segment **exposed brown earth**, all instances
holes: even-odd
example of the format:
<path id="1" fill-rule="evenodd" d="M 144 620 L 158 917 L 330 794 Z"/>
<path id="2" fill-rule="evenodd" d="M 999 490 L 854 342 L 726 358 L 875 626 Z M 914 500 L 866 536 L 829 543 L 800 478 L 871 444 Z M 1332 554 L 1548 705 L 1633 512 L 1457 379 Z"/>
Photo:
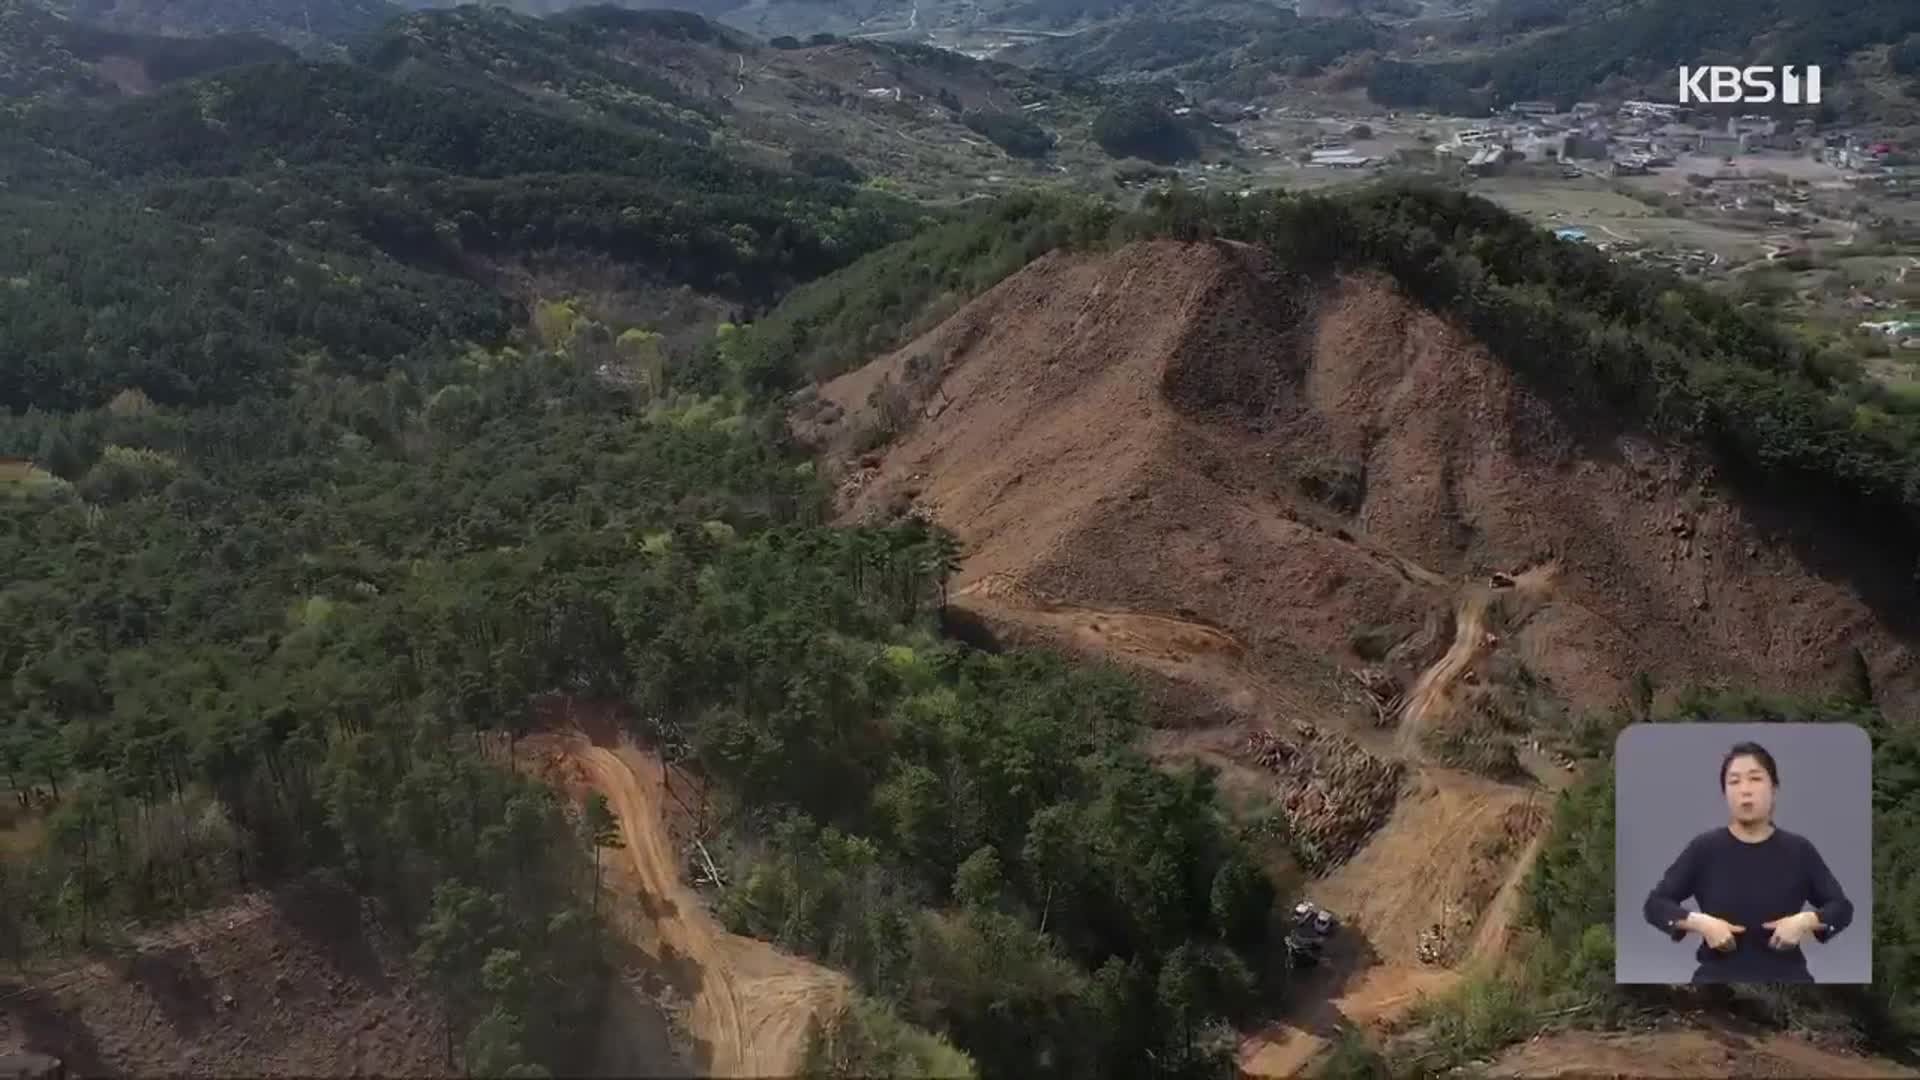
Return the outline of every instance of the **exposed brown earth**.
<path id="1" fill-rule="evenodd" d="M 1920 1072 L 1842 1052 L 1825 1049 L 1792 1037 L 1717 1029 L 1635 1033 L 1566 1032 L 1541 1037 L 1505 1052 L 1485 1074 L 1491 1077 L 1681 1078 L 1880 1078 L 1920 1076 Z"/>
<path id="2" fill-rule="evenodd" d="M 1532 781 L 1502 783 L 1428 762 L 1420 736 L 1462 720 L 1492 662 L 1524 665 L 1572 709 L 1614 706 L 1637 671 L 1668 687 L 1712 682 L 1784 691 L 1830 689 L 1853 647 L 1866 656 L 1884 706 L 1897 713 L 1914 707 L 1920 674 L 1898 606 L 1901 571 L 1843 530 L 1721 489 L 1701 456 L 1602 424 L 1578 407 L 1547 402 L 1457 329 L 1374 276 L 1311 283 L 1286 277 L 1255 248 L 1161 241 L 1102 255 L 1049 254 L 902 350 L 824 386 L 794 426 L 844 466 L 843 513 L 848 521 L 916 508 L 959 535 L 965 555 L 951 606 L 1001 638 L 1124 663 L 1142 676 L 1161 722 L 1146 746 L 1158 759 L 1214 764 L 1229 796 L 1269 800 L 1312 777 L 1287 775 L 1287 754 L 1247 754 L 1261 732 L 1285 734 L 1302 722 L 1339 732 L 1361 751 L 1407 765 L 1396 806 L 1362 847 L 1306 885 L 1305 894 L 1347 918 L 1351 943 L 1329 959 L 1313 1004 L 1245 1040 L 1240 1063 L 1247 1075 L 1290 1075 L 1309 1064 L 1339 1025 L 1384 1022 L 1503 952 L 1551 795 L 1568 776 L 1537 752 L 1521 758 Z M 1395 641 L 1379 670 L 1363 671 L 1357 642 L 1380 634 Z M 848 453 L 873 424 L 893 432 L 885 453 Z"/>
<path id="3" fill-rule="evenodd" d="M 406 953 L 376 922 L 362 918 L 359 899 L 339 889 L 297 888 L 271 894 L 253 894 L 155 933 L 138 935 L 124 958 L 93 960 L 56 972 L 0 973 L 0 1056 L 23 1050 L 58 1057 L 72 1076 L 130 1075 L 275 1076 L 366 1075 L 454 1076 L 438 1001 L 413 979 Z"/>
<path id="4" fill-rule="evenodd" d="M 849 992 L 845 976 L 751 938 L 727 933 L 682 876 L 683 859 L 667 823 L 672 797 L 663 763 L 609 730 L 590 735 L 577 729 L 533 736 L 522 743 L 532 769 L 574 795 L 604 794 L 619 823 L 624 849 L 605 853 L 611 891 L 631 901 L 630 909 L 612 918 L 650 970 L 663 974 L 672 994 L 685 1004 L 677 1020 L 692 1039 L 692 1060 L 699 1075 L 721 1077 L 787 1076 L 798 1072 L 811 1021 L 830 1016 Z M 628 1051 L 622 1058 L 640 1060 L 638 1075 L 685 1075 L 657 1053 Z"/>
<path id="5" fill-rule="evenodd" d="M 822 387 L 822 398 L 846 410 L 841 430 L 865 423 L 869 394 L 923 356 L 935 375 L 911 390 L 915 421 L 878 464 L 851 477 L 850 517 L 915 501 L 961 537 L 968 553 L 958 587 L 997 575 L 1020 592 L 1077 607 L 1189 618 L 1240 641 L 1255 672 L 1316 706 L 1339 701 L 1333 669 L 1357 627 L 1423 622 L 1432 607 L 1454 605 L 1453 583 L 1557 560 L 1552 601 L 1533 613 L 1509 647 L 1576 707 L 1612 705 L 1637 670 L 1668 686 L 1717 681 L 1780 690 L 1830 689 L 1851 646 L 1861 648 L 1887 705 L 1911 709 L 1920 673 L 1897 619 L 1911 586 L 1848 530 L 1794 521 L 1785 507 L 1734 498 L 1714 484 L 1710 466 L 1683 450 L 1565 416 L 1454 327 L 1374 277 L 1350 277 L 1307 289 L 1283 279 L 1251 248 L 1167 242 L 1139 243 L 1107 256 L 1047 255 L 897 354 Z M 1315 500 L 1303 493 L 1344 483 L 1349 495 Z M 1303 309 L 1289 314 L 1275 298 L 1291 295 Z"/>

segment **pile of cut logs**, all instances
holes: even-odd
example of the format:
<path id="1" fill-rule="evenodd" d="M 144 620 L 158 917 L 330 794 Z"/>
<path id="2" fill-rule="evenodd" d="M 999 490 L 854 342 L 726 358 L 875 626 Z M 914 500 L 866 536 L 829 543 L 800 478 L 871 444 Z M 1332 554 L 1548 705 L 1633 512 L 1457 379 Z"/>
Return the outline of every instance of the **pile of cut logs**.
<path id="1" fill-rule="evenodd" d="M 1403 765 L 1378 758 L 1344 736 L 1297 721 L 1284 732 L 1256 731 L 1249 736 L 1243 752 L 1245 759 L 1276 774 L 1278 800 L 1298 849 L 1313 872 L 1321 872 L 1350 858 L 1391 813 L 1404 775 Z"/>

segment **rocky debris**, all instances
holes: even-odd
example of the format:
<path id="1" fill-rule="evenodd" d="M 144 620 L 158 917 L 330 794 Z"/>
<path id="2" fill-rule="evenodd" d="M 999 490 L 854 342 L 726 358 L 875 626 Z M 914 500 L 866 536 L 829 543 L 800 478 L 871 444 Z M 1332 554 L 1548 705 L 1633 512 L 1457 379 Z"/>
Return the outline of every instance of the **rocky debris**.
<path id="1" fill-rule="evenodd" d="M 1376 757 L 1344 736 L 1296 720 L 1284 732 L 1256 731 L 1249 735 L 1243 753 L 1247 761 L 1273 772 L 1278 777 L 1276 797 L 1303 859 L 1311 870 L 1321 872 L 1350 858 L 1390 816 L 1404 775 L 1403 765 Z"/>
<path id="2" fill-rule="evenodd" d="M 1375 712 L 1377 726 L 1386 727 L 1394 723 L 1404 702 L 1404 692 L 1397 678 L 1385 670 L 1370 667 L 1348 671 L 1364 693 L 1364 703 Z"/>
<path id="3" fill-rule="evenodd" d="M 1388 671 L 1374 667 L 1354 669 L 1351 673 L 1358 683 L 1372 696 L 1381 701 L 1389 700 L 1400 692 L 1400 687 L 1396 678 Z"/>
<path id="4" fill-rule="evenodd" d="M 843 503 L 848 502 L 861 491 L 879 479 L 883 473 L 876 456 L 870 455 L 848 463 L 848 470 L 837 491 L 837 496 Z M 874 464 L 867 464 L 870 459 Z"/>
<path id="5" fill-rule="evenodd" d="M 1443 928 L 1436 922 L 1420 932 L 1416 951 L 1419 961 L 1424 964 L 1435 965 L 1444 964 L 1446 960 L 1447 944 Z"/>

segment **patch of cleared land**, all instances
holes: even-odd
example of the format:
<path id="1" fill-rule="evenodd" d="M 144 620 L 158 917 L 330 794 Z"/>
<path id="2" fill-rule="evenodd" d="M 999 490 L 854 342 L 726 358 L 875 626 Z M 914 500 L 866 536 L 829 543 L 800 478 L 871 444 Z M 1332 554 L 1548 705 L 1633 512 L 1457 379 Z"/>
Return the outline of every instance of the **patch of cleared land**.
<path id="1" fill-rule="evenodd" d="M 1608 189 L 1599 181 L 1590 179 L 1559 181 L 1534 177 L 1507 176 L 1475 181 L 1472 192 L 1550 228 L 1585 228 L 1595 240 L 1610 239 L 1666 249 L 1697 249 L 1712 252 L 1727 261 L 1736 262 L 1765 257 L 1765 230 L 1748 231 L 1689 218 L 1668 216 L 1652 205 Z"/>

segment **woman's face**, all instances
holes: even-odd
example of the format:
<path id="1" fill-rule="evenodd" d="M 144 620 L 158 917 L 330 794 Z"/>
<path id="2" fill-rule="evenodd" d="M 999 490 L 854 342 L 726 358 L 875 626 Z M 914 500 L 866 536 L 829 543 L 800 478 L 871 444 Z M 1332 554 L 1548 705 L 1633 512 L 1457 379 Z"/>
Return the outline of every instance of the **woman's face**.
<path id="1" fill-rule="evenodd" d="M 1728 762 L 1724 779 L 1724 793 L 1733 820 L 1743 824 L 1760 824 L 1772 818 L 1775 790 L 1772 780 L 1762 763 L 1752 756 L 1741 755 Z"/>

